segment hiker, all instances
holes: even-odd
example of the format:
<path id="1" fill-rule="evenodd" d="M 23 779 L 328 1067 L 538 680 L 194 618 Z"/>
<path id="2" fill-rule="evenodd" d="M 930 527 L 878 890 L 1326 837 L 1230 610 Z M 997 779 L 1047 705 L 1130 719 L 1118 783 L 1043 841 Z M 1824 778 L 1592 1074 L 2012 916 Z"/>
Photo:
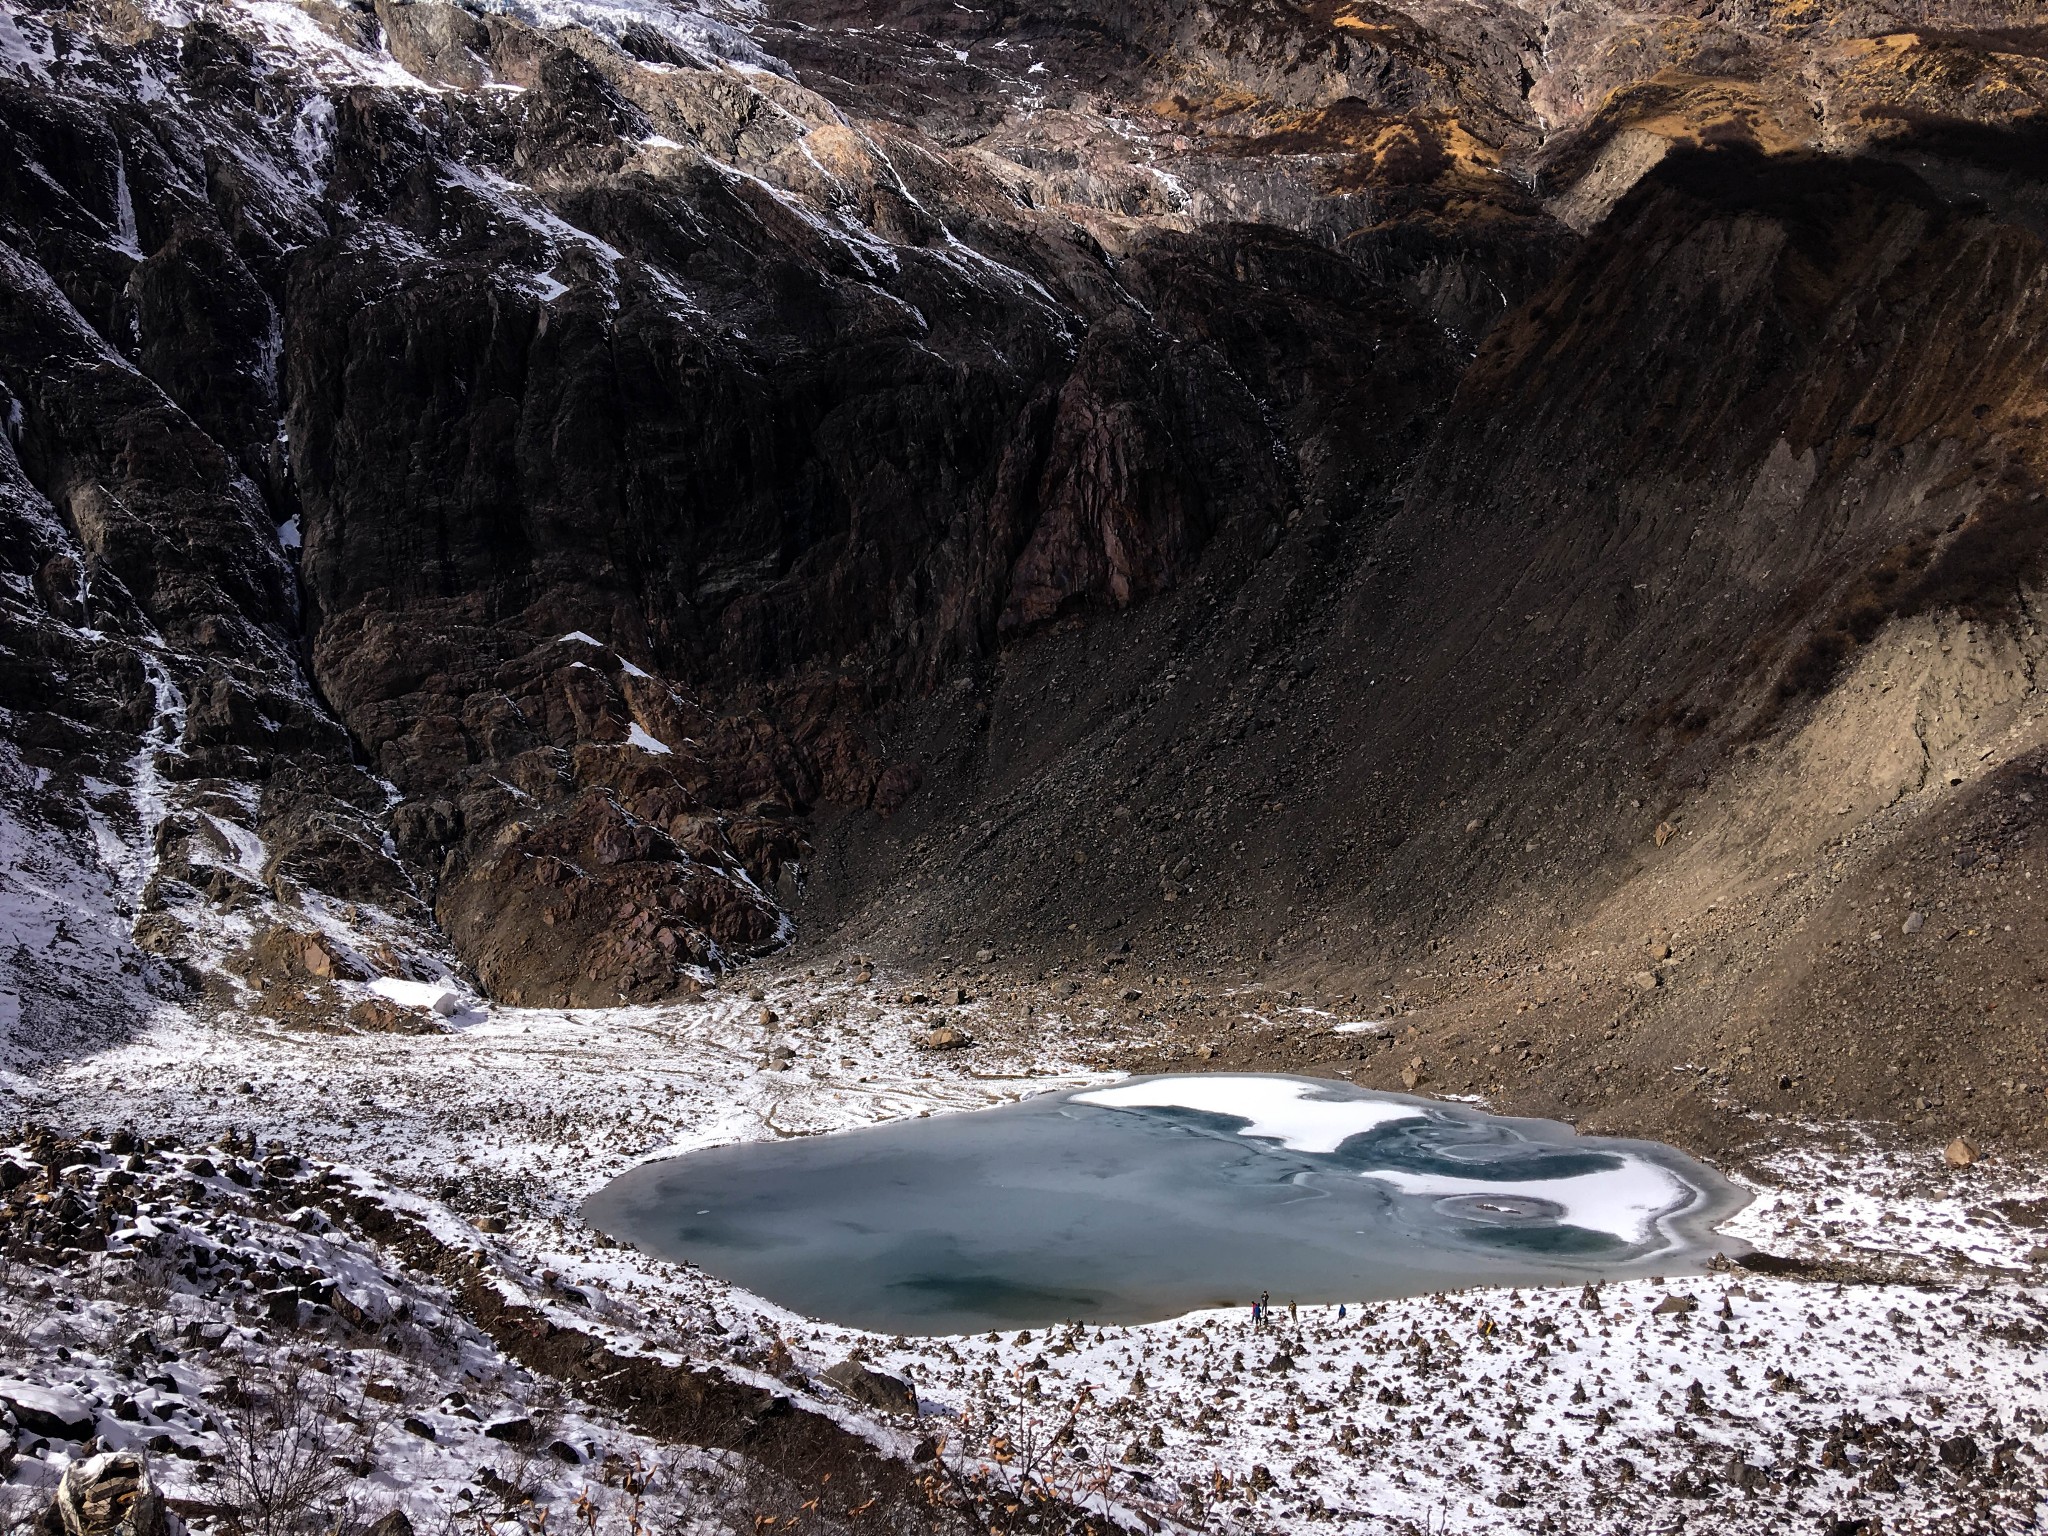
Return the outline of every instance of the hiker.
<path id="1" fill-rule="evenodd" d="M 1295 1301 L 1291 1299 L 1288 1305 L 1290 1323 L 1292 1324 L 1298 1321 L 1297 1309 Z"/>
<path id="2" fill-rule="evenodd" d="M 1345 1304 L 1340 1303 L 1337 1310 L 1337 1316 L 1340 1321 L 1344 1320 L 1346 1316 L 1346 1308 Z"/>
<path id="3" fill-rule="evenodd" d="M 1251 1318 L 1254 1329 L 1261 1327 L 1262 1315 L 1262 1303 L 1255 1299 L 1251 1309 Z"/>

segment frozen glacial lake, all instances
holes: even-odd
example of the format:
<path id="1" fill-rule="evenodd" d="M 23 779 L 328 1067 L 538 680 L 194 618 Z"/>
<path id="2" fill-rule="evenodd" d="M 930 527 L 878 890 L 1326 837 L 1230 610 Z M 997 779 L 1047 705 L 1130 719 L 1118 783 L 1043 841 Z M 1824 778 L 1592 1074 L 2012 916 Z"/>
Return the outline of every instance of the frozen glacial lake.
<path id="1" fill-rule="evenodd" d="M 1251 1301 L 1268 1290 L 1276 1304 L 1374 1300 L 1482 1285 L 1531 1285 L 1686 1272 L 1745 1246 L 1713 1232 L 1745 1197 L 1700 1162 L 1653 1142 L 1581 1137 L 1557 1122 L 1498 1117 L 1455 1104 L 1368 1091 L 1321 1079 L 1220 1074 L 1140 1078 L 969 1113 L 813 1137 L 712 1148 L 632 1169 L 589 1198 L 583 1214 L 597 1228 L 657 1256 L 686 1261 L 801 1314 L 888 1333 L 957 1333 L 1067 1321 L 1136 1322 Z"/>

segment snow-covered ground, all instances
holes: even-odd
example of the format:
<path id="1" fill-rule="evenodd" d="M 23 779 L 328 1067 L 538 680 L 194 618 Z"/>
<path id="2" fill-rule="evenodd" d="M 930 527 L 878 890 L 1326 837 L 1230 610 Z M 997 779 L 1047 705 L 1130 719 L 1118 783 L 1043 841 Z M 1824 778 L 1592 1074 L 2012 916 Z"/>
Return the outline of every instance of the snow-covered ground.
<path id="1" fill-rule="evenodd" d="M 1239 1530 L 1570 1531 L 1745 1530 L 1870 1518 L 1872 1533 L 2038 1529 L 2048 1291 L 2040 1282 L 2048 1185 L 1996 1162 L 1949 1170 L 1935 1148 L 1899 1151 L 1795 1135 L 1729 1233 L 1808 1268 L 1778 1275 L 1730 1266 L 1708 1275 L 1550 1291 L 1475 1291 L 1346 1310 L 1315 1306 L 1255 1332 L 1246 1313 L 1206 1313 L 1142 1327 L 894 1340 L 795 1316 L 700 1272 L 617 1247 L 576 1220 L 581 1198 L 633 1162 L 694 1147 L 955 1111 L 1103 1079 L 1081 1069 L 1092 1025 L 1051 1005 L 1002 1019 L 974 1001 L 945 1011 L 984 1040 L 972 1050 L 929 1051 L 913 1043 L 934 1013 L 895 982 L 839 971 L 736 980 L 696 1005 L 576 1012 L 468 1007 L 445 1034 L 331 1034 L 201 1021 L 176 1013 L 98 1054 L 51 1062 L 15 1081 L 17 1117 L 77 1128 L 129 1126 L 201 1146 L 236 1130 L 330 1163 L 499 1265 L 509 1287 L 622 1350 L 715 1362 L 894 1444 L 937 1438 L 944 1462 L 1001 1481 L 1028 1478 L 1127 1519 Z M 450 1317 L 435 1347 L 407 1356 L 405 1400 L 427 1405 L 462 1390 L 485 1419 L 547 1390 Z M 404 1454 L 376 1474 L 423 1519 L 475 1504 L 474 1461 L 401 1435 Z M 53 1340 L 114 1339 L 137 1320 L 129 1303 L 83 1298 L 24 1333 L 22 1373 L 61 1378 Z M 915 1383 L 924 1422 L 887 1425 L 820 1379 L 849 1354 Z M 562 1421 L 630 1461 L 674 1454 L 573 1403 Z M 678 1521 L 718 1467 L 683 1460 L 670 1476 Z M 353 1392 L 387 1361 L 334 1358 L 334 1380 Z M 584 1464 L 547 1463 L 553 1498 L 571 1501 Z M 315 1268 L 378 1263 L 371 1244 L 353 1255 L 299 1254 Z M 171 1326 L 198 1302 L 173 1283 L 161 1304 Z M 115 1388 L 81 1363 L 85 1387 L 110 1401 Z M 222 1348 L 264 1349 L 241 1331 Z M 271 1338 L 271 1368 L 295 1352 Z"/>
<path id="2" fill-rule="evenodd" d="M 82 1444 L 22 1410 L 74 1417 L 107 1448 L 150 1452 L 156 1482 L 191 1525 L 208 1526 L 224 1508 L 248 1504 L 257 1458 L 304 1461 L 311 1496 L 359 1524 L 401 1510 L 422 1530 L 501 1509 L 506 1488 L 519 1488 L 567 1511 L 581 1499 L 608 1527 L 625 1528 L 635 1510 L 682 1532 L 727 1530 L 710 1517 L 725 1499 L 723 1458 L 709 1452 L 654 1443 L 522 1369 L 458 1315 L 448 1295 L 307 1208 L 283 1222 L 252 1209 L 226 1171 L 237 1161 L 216 1151 L 220 1171 L 180 1188 L 187 1156 L 152 1156 L 139 1179 L 108 1157 L 108 1168 L 69 1169 L 64 1188 L 86 1192 L 80 1206 L 122 1189 L 139 1194 L 138 1209 L 110 1235 L 107 1252 L 67 1264 L 17 1258 L 5 1266 L 0 1308 L 0 1407 L 19 1418 L 11 1476 L 0 1487 L 0 1525 L 38 1510 Z M 282 1323 L 262 1292 L 314 1274 L 332 1281 L 369 1326 L 344 1333 Z"/>
<path id="3" fill-rule="evenodd" d="M 167 1009 L 154 1029 L 84 1060 L 51 1064 L 22 1095 L 19 1113 L 169 1128 L 191 1141 L 248 1128 L 477 1212 L 494 1211 L 544 1231 L 550 1218 L 571 1216 L 583 1197 L 634 1162 L 705 1145 L 848 1128 L 886 1119 L 972 1109 L 1095 1080 L 1061 1059 L 1035 1064 L 1023 1047 L 989 1039 L 971 1051 L 931 1051 L 914 1044 L 933 1008 L 881 999 L 902 989 L 863 986 L 845 975 L 789 979 L 753 1000 L 745 982 L 688 1005 L 573 1011 L 485 1008 L 472 1000 L 449 1020 L 449 1031 L 418 1034 L 316 1033 L 260 1024 L 225 1028 Z M 440 1023 L 428 1003 L 441 989 L 421 987 L 413 999 L 424 1026 Z M 973 1004 L 947 1012 L 971 1028 L 981 1013 Z"/>

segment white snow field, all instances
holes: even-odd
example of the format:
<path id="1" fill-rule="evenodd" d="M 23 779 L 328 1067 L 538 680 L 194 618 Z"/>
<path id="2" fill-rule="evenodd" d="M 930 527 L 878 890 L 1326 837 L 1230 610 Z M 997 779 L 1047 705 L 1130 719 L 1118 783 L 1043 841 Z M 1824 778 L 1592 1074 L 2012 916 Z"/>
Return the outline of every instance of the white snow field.
<path id="1" fill-rule="evenodd" d="M 575 1219 L 582 1198 L 629 1165 L 697 1147 L 969 1110 L 1039 1091 L 1087 1086 L 1103 1104 L 1166 1093 L 1248 1119 L 1247 1131 L 1324 1146 L 1346 1126 L 1284 1080 L 1220 1077 L 1117 1087 L 1055 1055 L 1042 1061 L 995 1026 L 975 1051 L 920 1052 L 902 979 L 860 984 L 842 971 L 740 979 L 693 1005 L 577 1012 L 477 1007 L 441 1035 L 319 1035 L 160 1010 L 151 1026 L 93 1056 L 23 1064 L 5 1106 L 19 1119 L 176 1131 L 189 1147 L 243 1131 L 319 1160 L 492 1259 L 508 1285 L 625 1350 L 718 1363 L 900 1447 L 930 1435 L 948 1465 L 1039 1483 L 1126 1519 L 1192 1529 L 1476 1532 L 1855 1529 L 1901 1534 L 2037 1529 L 2048 1307 L 2037 1224 L 2048 1211 L 2041 1181 L 1992 1162 L 1946 1170 L 1937 1151 L 1802 1139 L 1727 1230 L 1807 1270 L 1538 1291 L 1474 1291 L 1345 1310 L 1317 1306 L 1254 1333 L 1244 1312 L 1199 1314 L 1148 1326 L 896 1340 L 795 1316 L 699 1271 L 615 1247 Z M 80 1335 L 113 1340 L 138 1314 L 84 1296 L 22 1335 L 5 1372 L 108 1397 Z M 409 1402 L 480 1387 L 515 1407 L 548 1387 L 473 1341 L 403 1360 Z M 469 1508 L 479 1495 L 440 1448 L 405 1436 L 375 1488 L 422 1520 Z M 888 1421 L 825 1384 L 821 1372 L 853 1352 L 915 1384 L 923 1421 Z M 643 1459 L 674 1454 L 569 1398 L 577 1433 Z M 295 1352 L 289 1333 L 235 1319 L 230 1352 L 284 1370 Z M 678 1521 L 711 1471 L 685 1456 L 673 1476 Z M 1089 1021 L 1039 1011 L 1040 1041 L 1084 1040 Z M 338 1366 L 337 1382 L 399 1369 L 380 1358 Z M 160 1307 L 172 1327 L 195 1306 L 174 1283 Z M 549 1463 L 559 1499 L 584 1471 Z M 392 1269 L 366 1244 L 349 1262 Z"/>

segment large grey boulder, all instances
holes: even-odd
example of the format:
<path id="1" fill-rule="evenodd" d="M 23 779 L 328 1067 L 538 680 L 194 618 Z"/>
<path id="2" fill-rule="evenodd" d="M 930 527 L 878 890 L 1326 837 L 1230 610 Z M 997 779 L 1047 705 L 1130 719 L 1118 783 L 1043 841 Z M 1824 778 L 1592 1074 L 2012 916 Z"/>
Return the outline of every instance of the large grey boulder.
<path id="1" fill-rule="evenodd" d="M 918 1409 L 915 1394 L 909 1383 L 900 1378 L 872 1370 L 854 1359 L 848 1359 L 822 1372 L 823 1378 L 857 1401 L 886 1412 L 914 1415 Z"/>
<path id="2" fill-rule="evenodd" d="M 65 1388 L 48 1387 L 18 1380 L 0 1379 L 0 1404 L 11 1410 L 22 1429 L 54 1439 L 83 1441 L 91 1437 L 95 1421 L 93 1408 L 75 1393 Z"/>

